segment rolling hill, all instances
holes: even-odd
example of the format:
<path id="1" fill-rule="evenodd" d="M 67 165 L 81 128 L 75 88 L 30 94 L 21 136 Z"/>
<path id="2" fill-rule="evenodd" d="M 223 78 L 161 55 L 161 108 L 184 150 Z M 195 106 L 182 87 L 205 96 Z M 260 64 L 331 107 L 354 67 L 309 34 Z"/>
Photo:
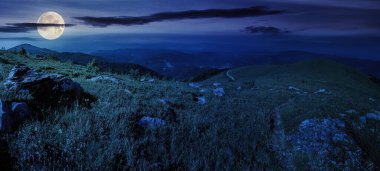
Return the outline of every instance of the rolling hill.
<path id="1" fill-rule="evenodd" d="M 222 54 L 213 52 L 183 52 L 175 50 L 159 49 L 130 48 L 111 50 L 102 50 L 96 51 L 90 54 L 67 52 L 56 52 L 48 49 L 40 48 L 28 44 L 24 44 L 8 49 L 12 51 L 19 50 L 22 46 L 29 53 L 34 54 L 51 55 L 56 57 L 62 61 L 68 61 L 83 65 L 85 65 L 94 59 L 99 63 L 102 70 L 118 72 L 129 72 L 130 69 L 135 69 L 147 74 L 154 75 L 159 77 L 164 76 L 174 78 L 178 80 L 190 80 L 204 75 L 215 70 L 220 70 L 245 66 L 248 65 L 261 65 L 288 64 L 315 59 L 328 59 L 333 60 L 339 63 L 346 64 L 375 77 L 380 78 L 380 61 L 376 61 L 365 59 L 350 58 L 331 55 L 314 53 L 302 51 L 268 52 L 239 54 L 227 53 Z"/>
<path id="2" fill-rule="evenodd" d="M 0 63 L 0 78 L 6 79 L 12 67 L 16 64 L 23 64 L 45 73 L 57 73 L 65 75 L 81 85 L 85 91 L 99 98 L 88 108 L 78 105 L 45 113 L 43 118 L 33 117 L 25 123 L 14 133 L 1 133 L 0 153 L 11 156 L 15 166 L 22 170 L 37 168 L 48 170 L 60 168 L 74 171 L 79 168 L 108 170 L 112 169 L 173 170 L 218 170 L 222 169 L 255 170 L 340 170 L 344 169 L 359 170 L 375 170 L 379 168 L 380 141 L 379 136 L 380 121 L 376 116 L 380 116 L 380 86 L 374 82 L 365 74 L 351 67 L 328 60 L 310 60 L 291 64 L 246 66 L 224 71 L 198 83 L 193 83 L 156 79 L 150 80 L 135 78 L 128 74 L 117 74 L 104 71 L 95 72 L 82 65 L 52 60 L 39 60 L 6 52 L 0 52 L 0 60 L 7 63 Z M 99 76 L 111 77 L 119 81 L 95 81 L 89 78 Z M 1 85 L 1 99 L 17 98 L 12 94 L 6 94 Z M 153 118 L 151 124 L 147 118 Z M 141 120 L 148 123 L 142 125 Z M 149 128 L 149 124 L 156 125 Z M 35 115 L 40 115 L 38 110 Z"/>

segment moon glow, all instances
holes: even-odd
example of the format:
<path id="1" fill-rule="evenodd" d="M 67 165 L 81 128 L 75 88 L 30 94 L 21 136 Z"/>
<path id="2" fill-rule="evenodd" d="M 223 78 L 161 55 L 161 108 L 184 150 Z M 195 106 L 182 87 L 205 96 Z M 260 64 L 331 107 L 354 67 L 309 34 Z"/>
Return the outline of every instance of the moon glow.
<path id="1" fill-rule="evenodd" d="M 37 30 L 40 35 L 44 38 L 49 40 L 53 40 L 59 38 L 63 33 L 65 28 L 64 24 L 65 24 L 64 20 L 62 17 L 62 16 L 55 12 L 46 12 L 41 15 L 38 20 L 37 23 L 42 25 L 45 24 L 56 24 L 59 26 L 37 26 Z"/>

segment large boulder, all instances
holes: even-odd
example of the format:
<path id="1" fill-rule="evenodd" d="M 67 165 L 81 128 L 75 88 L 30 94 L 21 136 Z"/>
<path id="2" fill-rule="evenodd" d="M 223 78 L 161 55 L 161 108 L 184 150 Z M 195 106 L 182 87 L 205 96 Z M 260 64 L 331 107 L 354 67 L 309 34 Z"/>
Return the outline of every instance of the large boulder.
<path id="1" fill-rule="evenodd" d="M 63 75 L 59 74 L 50 74 L 40 73 L 26 66 L 15 66 L 9 74 L 8 78 L 4 81 L 4 86 L 6 90 L 15 92 L 21 94 L 31 95 L 35 101 L 39 104 L 47 104 L 49 105 L 54 104 L 71 103 L 75 100 L 93 101 L 95 98 L 84 92 L 83 88 L 77 83 L 68 78 Z"/>

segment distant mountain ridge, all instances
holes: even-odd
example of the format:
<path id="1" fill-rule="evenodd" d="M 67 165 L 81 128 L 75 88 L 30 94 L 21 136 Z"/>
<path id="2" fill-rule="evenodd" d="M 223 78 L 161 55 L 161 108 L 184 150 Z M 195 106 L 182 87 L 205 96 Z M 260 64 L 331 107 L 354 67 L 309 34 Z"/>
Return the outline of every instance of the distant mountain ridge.
<path id="1" fill-rule="evenodd" d="M 54 54 L 58 53 L 58 52 L 48 49 L 44 48 L 40 48 L 29 44 L 22 44 L 17 46 L 7 49 L 9 50 L 7 51 L 18 51 L 22 48 L 24 48 L 28 53 L 36 55 L 36 54 L 45 55 L 50 54 Z"/>
<path id="2" fill-rule="evenodd" d="M 370 60 L 366 59 L 348 58 L 332 55 L 315 53 L 302 51 L 267 52 L 244 54 L 224 54 L 213 52 L 184 52 L 176 50 L 162 49 L 127 48 L 111 50 L 102 50 L 96 51 L 90 54 L 69 52 L 57 52 L 52 50 L 41 48 L 28 44 L 24 44 L 8 49 L 11 50 L 17 50 L 24 48 L 29 53 L 47 55 L 51 54 L 63 61 L 71 61 L 78 64 L 85 65 L 94 58 L 101 66 L 105 70 L 117 72 L 125 72 L 131 68 L 140 70 L 144 73 L 148 73 L 152 75 L 162 75 L 180 80 L 188 80 L 192 78 L 196 78 L 212 71 L 239 67 L 249 65 L 287 64 L 320 58 L 333 60 L 339 63 L 346 64 L 375 77 L 380 78 L 380 61 Z"/>
<path id="3" fill-rule="evenodd" d="M 42 55 L 46 56 L 51 55 L 63 62 L 71 62 L 82 65 L 86 65 L 95 58 L 96 62 L 101 70 L 114 72 L 119 73 L 126 73 L 132 70 L 138 70 L 142 74 L 147 74 L 158 77 L 163 77 L 163 76 L 152 70 L 137 64 L 135 64 L 124 62 L 114 62 L 104 59 L 100 57 L 88 54 L 75 52 L 59 52 L 51 50 L 45 48 L 41 48 L 28 44 L 22 44 L 11 48 L 7 51 L 19 51 L 22 47 L 26 50 L 28 54 L 33 55 Z"/>
<path id="4" fill-rule="evenodd" d="M 96 51 L 91 54 L 110 60 L 134 63 L 147 67 L 160 73 L 180 79 L 188 78 L 195 75 L 202 75 L 203 72 L 208 72 L 209 70 L 230 68 L 234 68 L 249 65 L 287 64 L 320 58 L 333 60 L 337 62 L 349 65 L 364 72 L 377 77 L 380 78 L 380 61 L 371 60 L 367 59 L 349 58 L 332 55 L 315 53 L 303 51 L 266 52 L 246 54 L 242 55 L 236 54 L 219 54 L 210 52 L 188 53 L 173 50 L 147 49 L 137 49 L 128 48 L 124 49 L 108 50 Z"/>

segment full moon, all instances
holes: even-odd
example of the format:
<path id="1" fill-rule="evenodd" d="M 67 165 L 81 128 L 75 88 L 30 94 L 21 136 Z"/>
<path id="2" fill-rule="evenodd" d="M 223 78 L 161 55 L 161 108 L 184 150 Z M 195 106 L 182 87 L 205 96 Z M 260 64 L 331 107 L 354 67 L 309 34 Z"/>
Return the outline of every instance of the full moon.
<path id="1" fill-rule="evenodd" d="M 39 34 L 44 38 L 49 40 L 53 40 L 59 38 L 63 33 L 65 28 L 64 24 L 65 24 L 64 20 L 62 16 L 55 12 L 46 12 L 41 15 L 38 20 L 37 23 L 42 25 L 45 24 L 58 24 L 58 26 L 38 26 L 37 29 Z"/>

